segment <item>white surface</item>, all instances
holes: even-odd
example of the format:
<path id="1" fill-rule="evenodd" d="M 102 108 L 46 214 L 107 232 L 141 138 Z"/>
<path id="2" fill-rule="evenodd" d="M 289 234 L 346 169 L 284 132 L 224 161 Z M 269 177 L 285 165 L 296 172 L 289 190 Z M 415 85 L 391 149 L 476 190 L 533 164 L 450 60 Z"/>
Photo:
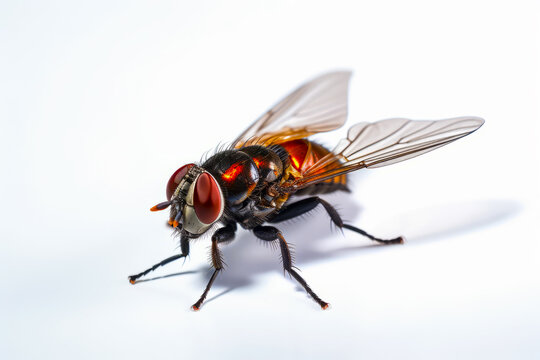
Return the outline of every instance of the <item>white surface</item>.
<path id="1" fill-rule="evenodd" d="M 1 242 L 0 351 L 1 359 L 65 359 L 348 358 L 485 358 L 530 359 L 540 357 L 539 213 L 538 3 L 533 1 L 375 2 L 230 2 L 201 4 L 197 2 L 25 2 L 3 3 L 0 7 L 0 100 L 2 176 Z M 313 289 L 333 307 L 324 312 L 280 270 L 279 255 L 244 231 L 223 251 L 229 268 L 218 278 L 203 309 L 198 314 L 187 310 L 206 286 L 208 239 L 193 245 L 190 259 L 156 271 L 153 277 L 193 271 L 131 286 L 125 277 L 175 253 L 177 244 L 165 226 L 166 214 L 148 212 L 148 208 L 163 199 L 167 179 L 177 167 L 197 159 L 220 142 L 229 141 L 274 102 L 304 80 L 335 67 L 355 70 L 351 86 L 349 126 L 356 122 L 401 116 L 420 120 L 466 115 L 483 116 L 487 123 L 477 133 L 427 155 L 399 164 L 353 175 L 353 194 L 328 196 L 350 222 L 380 236 L 406 235 L 406 246 L 378 247 L 351 232 L 332 232 L 322 211 L 283 228 L 287 239 L 296 246 L 297 265 Z M 333 146 L 344 129 L 318 138 Z"/>

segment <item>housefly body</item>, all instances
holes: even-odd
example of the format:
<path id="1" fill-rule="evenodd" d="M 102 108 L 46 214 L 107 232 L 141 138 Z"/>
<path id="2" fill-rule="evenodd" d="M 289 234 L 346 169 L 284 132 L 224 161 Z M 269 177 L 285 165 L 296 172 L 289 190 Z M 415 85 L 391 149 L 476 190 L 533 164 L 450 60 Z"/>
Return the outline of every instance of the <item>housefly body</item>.
<path id="1" fill-rule="evenodd" d="M 202 163 L 184 165 L 174 172 L 167 183 L 166 194 L 167 200 L 152 207 L 152 211 L 170 209 L 169 223 L 180 236 L 180 253 L 161 261 L 145 271 L 129 277 L 131 283 L 159 267 L 189 255 L 190 241 L 212 230 L 210 256 L 213 273 L 202 295 L 192 306 L 192 310 L 199 310 L 217 276 L 224 268 L 220 246 L 234 238 L 238 225 L 253 232 L 256 237 L 266 242 L 273 242 L 279 245 L 284 270 L 290 274 L 324 310 L 329 305 L 315 293 L 294 267 L 288 243 L 280 230 L 272 225 L 302 215 L 321 205 L 337 227 L 353 231 L 381 244 L 402 244 L 403 238 L 383 239 L 375 237 L 352 225 L 344 223 L 335 208 L 319 195 L 339 191 L 347 191 L 347 174 L 360 169 L 381 167 L 402 161 L 433 150 L 474 132 L 485 122 L 479 117 L 461 117 L 431 121 L 418 121 L 401 118 L 393 118 L 370 123 L 358 123 L 350 128 L 346 137 L 330 150 L 311 140 L 311 135 L 336 129 L 346 123 L 348 88 L 351 72 L 331 72 L 318 77 L 306 83 L 281 100 L 238 136 L 227 149 L 218 152 Z M 295 199 L 302 194 L 302 200 Z"/>

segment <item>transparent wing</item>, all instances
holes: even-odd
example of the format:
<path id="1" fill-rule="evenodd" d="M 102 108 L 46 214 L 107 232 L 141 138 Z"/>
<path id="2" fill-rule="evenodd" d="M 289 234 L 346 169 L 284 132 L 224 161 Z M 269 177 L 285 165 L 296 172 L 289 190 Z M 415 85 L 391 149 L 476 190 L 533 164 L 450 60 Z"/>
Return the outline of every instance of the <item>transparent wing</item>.
<path id="1" fill-rule="evenodd" d="M 324 74 L 304 84 L 280 101 L 257 120 L 240 135 L 233 143 L 234 148 L 256 144 L 264 145 L 302 138 L 321 132 L 329 131 L 340 127 L 345 123 L 347 116 L 348 83 L 352 72 L 342 71 Z"/>
<path id="2" fill-rule="evenodd" d="M 363 168 L 372 168 L 385 166 L 412 158 L 450 143 L 475 131 L 484 123 L 483 119 L 476 117 L 460 117 L 450 119 L 431 121 L 418 121 L 398 118 L 383 120 L 372 123 L 360 123 L 353 126 L 349 129 L 347 138 L 341 140 L 333 151 L 304 172 L 302 177 L 284 185 L 282 189 L 287 193 L 336 176 Z"/>

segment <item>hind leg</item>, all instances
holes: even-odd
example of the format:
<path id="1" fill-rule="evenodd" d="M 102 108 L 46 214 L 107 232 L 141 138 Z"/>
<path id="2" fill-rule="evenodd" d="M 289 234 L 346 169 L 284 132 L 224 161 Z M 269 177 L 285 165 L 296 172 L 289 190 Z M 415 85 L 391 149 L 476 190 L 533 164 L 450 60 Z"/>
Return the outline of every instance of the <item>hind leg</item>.
<path id="1" fill-rule="evenodd" d="M 403 244 L 404 240 L 401 236 L 393 239 L 381 239 L 371 235 L 363 230 L 349 224 L 345 224 L 334 207 L 324 200 L 316 196 L 314 197 L 310 197 L 285 206 L 273 217 L 267 222 L 272 223 L 277 223 L 291 219 L 306 213 L 310 211 L 320 204 L 322 205 L 335 225 L 342 229 L 344 228 L 355 232 L 367 237 L 371 240 L 384 244 Z"/>

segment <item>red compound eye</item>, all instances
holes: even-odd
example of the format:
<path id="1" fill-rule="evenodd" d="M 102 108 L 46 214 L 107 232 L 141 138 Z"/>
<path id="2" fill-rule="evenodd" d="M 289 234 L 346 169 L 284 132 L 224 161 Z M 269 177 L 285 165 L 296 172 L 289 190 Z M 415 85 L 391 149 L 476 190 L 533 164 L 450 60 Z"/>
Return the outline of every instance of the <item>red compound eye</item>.
<path id="1" fill-rule="evenodd" d="M 223 204 L 222 203 L 221 191 L 218 185 L 212 176 L 207 173 L 204 173 L 199 176 L 195 185 L 193 203 L 196 214 L 200 221 L 206 224 L 210 224 L 216 221 L 222 209 Z"/>
<path id="2" fill-rule="evenodd" d="M 168 182 L 166 190 L 167 200 L 171 200 L 172 195 L 173 195 L 182 179 L 187 173 L 192 166 L 194 166 L 194 164 L 188 164 L 181 167 L 173 173 Z"/>

